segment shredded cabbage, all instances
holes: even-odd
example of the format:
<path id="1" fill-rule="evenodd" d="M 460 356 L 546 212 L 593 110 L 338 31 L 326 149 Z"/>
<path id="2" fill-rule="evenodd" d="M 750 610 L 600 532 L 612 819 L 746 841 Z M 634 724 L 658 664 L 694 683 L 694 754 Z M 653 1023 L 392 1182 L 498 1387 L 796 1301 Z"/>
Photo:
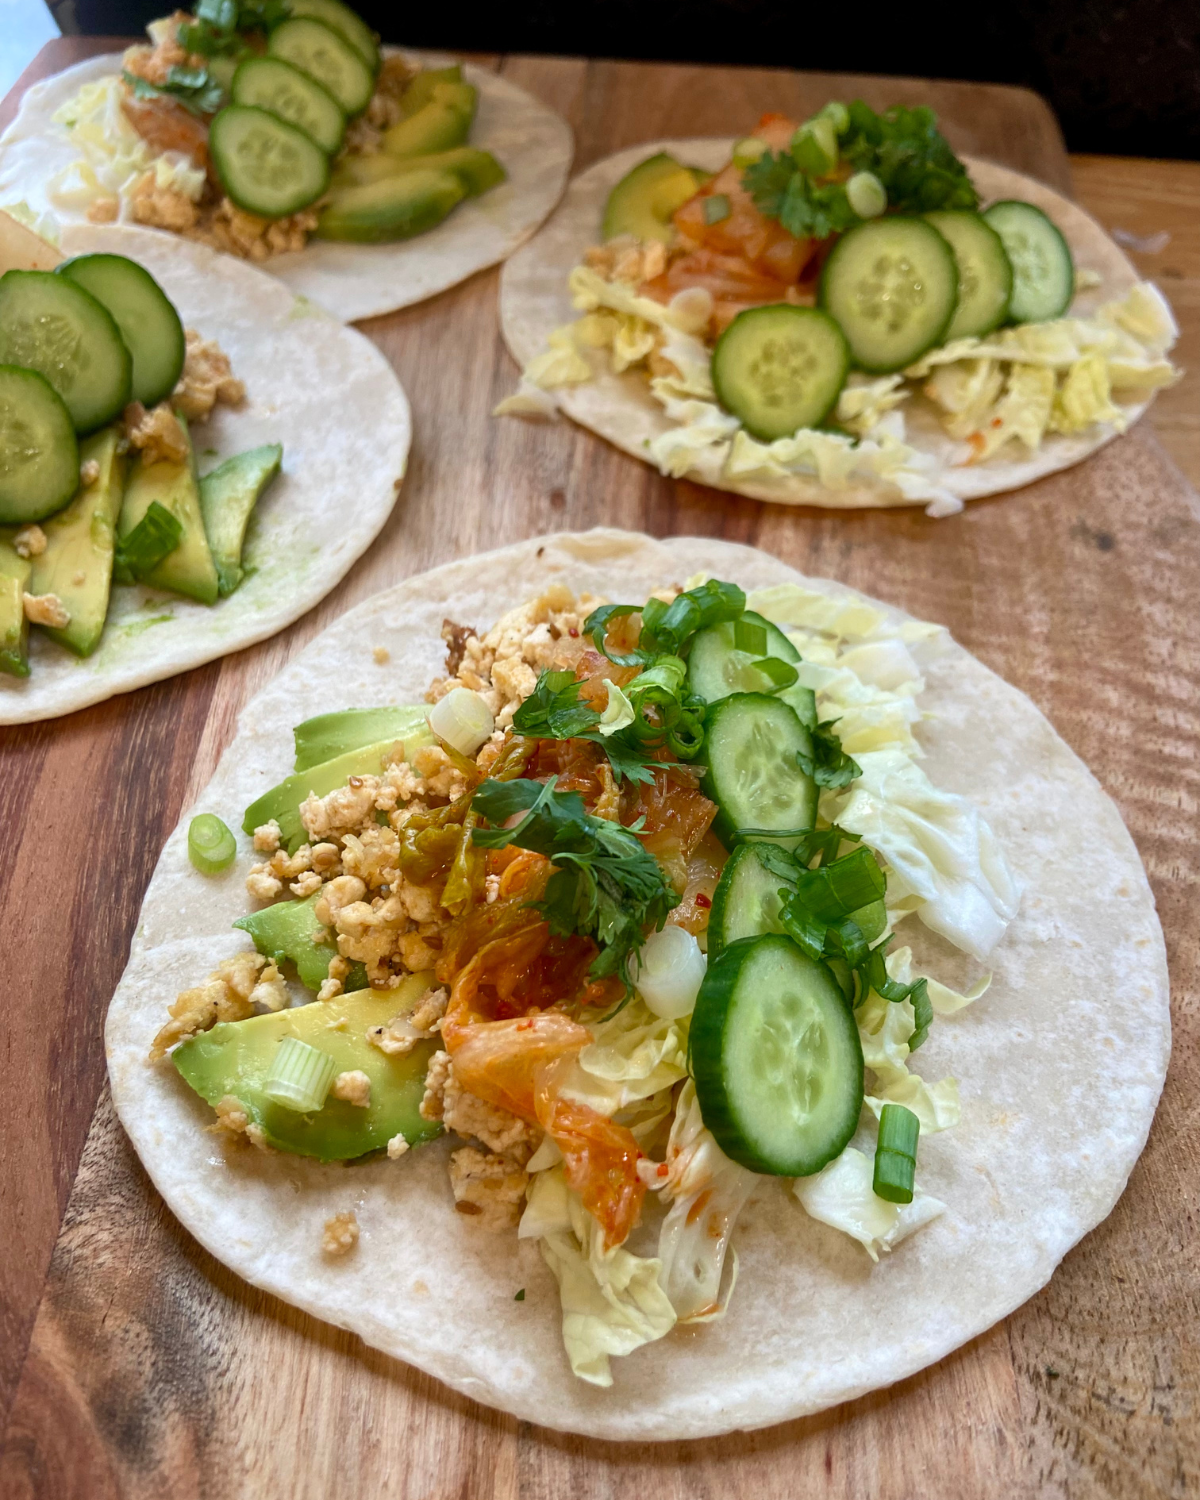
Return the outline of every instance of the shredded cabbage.
<path id="1" fill-rule="evenodd" d="M 660 1283 L 661 1261 L 638 1257 L 623 1248 L 604 1249 L 604 1231 L 567 1186 L 561 1168 L 553 1168 L 535 1177 L 519 1230 L 520 1237 L 538 1239 L 543 1258 L 558 1282 L 562 1309 L 563 1340 L 573 1374 L 591 1384 L 607 1388 L 613 1384 L 609 1357 L 626 1355 L 645 1344 L 664 1337 L 676 1323 L 676 1313 Z"/>
<path id="2" fill-rule="evenodd" d="M 594 1028 L 594 1042 L 583 1048 L 575 1065 L 559 1092 L 609 1117 L 669 1088 L 686 1076 L 687 1018 L 667 1021 L 656 1016 L 639 996 L 612 1017 Z"/>
<path id="3" fill-rule="evenodd" d="M 874 1262 L 914 1231 L 945 1212 L 945 1205 L 915 1185 L 913 1201 L 903 1206 L 877 1197 L 873 1191 L 873 1159 L 853 1147 L 847 1147 L 837 1159 L 811 1177 L 796 1179 L 793 1185 L 795 1195 L 810 1216 L 860 1241 Z"/>

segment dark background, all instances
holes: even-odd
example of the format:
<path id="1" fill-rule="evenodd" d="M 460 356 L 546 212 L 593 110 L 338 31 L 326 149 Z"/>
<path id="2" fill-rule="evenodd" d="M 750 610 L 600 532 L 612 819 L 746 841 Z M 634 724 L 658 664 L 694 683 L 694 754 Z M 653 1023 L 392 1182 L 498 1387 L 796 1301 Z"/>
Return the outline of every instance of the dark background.
<path id="1" fill-rule="evenodd" d="M 961 0 L 956 6 L 900 0 L 884 8 L 868 3 L 755 0 L 543 0 L 513 5 L 425 4 L 400 6 L 383 0 L 351 0 L 386 41 L 452 50 L 566 54 L 915 75 L 1023 84 L 1046 96 L 1062 123 L 1069 149 L 1076 151 L 1200 159 L 1200 0 L 1002 0 Z M 51 6 L 63 28 L 97 34 L 131 34 L 170 9 L 170 0 L 68 0 Z"/>

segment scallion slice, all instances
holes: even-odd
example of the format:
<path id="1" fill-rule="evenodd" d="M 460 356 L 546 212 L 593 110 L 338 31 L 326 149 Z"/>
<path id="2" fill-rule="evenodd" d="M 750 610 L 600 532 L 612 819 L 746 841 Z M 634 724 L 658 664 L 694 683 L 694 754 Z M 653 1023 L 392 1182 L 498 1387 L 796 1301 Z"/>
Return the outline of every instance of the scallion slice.
<path id="1" fill-rule="evenodd" d="M 237 853 L 235 837 L 226 824 L 214 814 L 202 814 L 192 819 L 188 831 L 188 853 L 190 861 L 200 873 L 208 875 L 219 873 L 228 867 L 233 861 Z"/>
<path id="2" fill-rule="evenodd" d="M 734 621 L 734 645 L 736 649 L 758 657 L 765 657 L 767 653 L 767 633 L 766 626 L 742 619 Z"/>
<path id="3" fill-rule="evenodd" d="M 801 902 L 826 923 L 836 923 L 863 907 L 883 898 L 886 892 L 886 878 L 869 848 L 863 847 L 844 857 L 814 870 L 801 871 L 797 883 L 797 891 Z"/>
<path id="4" fill-rule="evenodd" d="M 724 194 L 713 194 L 705 199 L 703 207 L 706 225 L 713 225 L 729 218 L 731 213 L 730 201 L 728 196 Z"/>
<path id="5" fill-rule="evenodd" d="M 130 583 L 142 580 L 179 545 L 183 534 L 183 525 L 174 514 L 158 502 L 154 500 L 136 526 L 116 543 L 112 573 L 118 582 Z"/>
<path id="6" fill-rule="evenodd" d="M 775 692 L 792 686 L 798 681 L 798 673 L 794 665 L 776 657 L 763 656 L 754 662 L 754 667 L 766 677 L 771 685 L 768 691 Z"/>
<path id="7" fill-rule="evenodd" d="M 276 1103 L 301 1113 L 309 1113 L 322 1109 L 336 1073 L 335 1060 L 326 1053 L 292 1036 L 286 1036 L 280 1041 L 264 1086 L 264 1093 Z"/>
<path id="8" fill-rule="evenodd" d="M 919 1125 L 918 1117 L 904 1106 L 885 1103 L 880 1115 L 878 1141 L 874 1165 L 873 1190 L 876 1196 L 893 1203 L 910 1203 L 913 1197 Z"/>

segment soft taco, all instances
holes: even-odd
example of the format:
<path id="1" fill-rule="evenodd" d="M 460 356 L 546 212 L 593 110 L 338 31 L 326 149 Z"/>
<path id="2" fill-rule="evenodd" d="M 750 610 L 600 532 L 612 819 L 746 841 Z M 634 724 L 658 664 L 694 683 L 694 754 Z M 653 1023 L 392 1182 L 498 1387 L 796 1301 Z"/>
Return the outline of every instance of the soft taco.
<path id="1" fill-rule="evenodd" d="M 69 227 L 56 250 L 0 213 L 0 724 L 58 716 L 211 660 L 277 633 L 328 593 L 378 534 L 396 502 L 412 436 L 408 403 L 389 365 L 373 344 L 263 272 L 204 247 L 129 227 Z"/>
<path id="2" fill-rule="evenodd" d="M 213 780 L 163 851 L 107 1021 L 113 1101 L 144 1164 L 173 1211 L 212 1253 L 249 1280 L 484 1402 L 545 1425 L 619 1440 L 688 1438 L 775 1423 L 898 1381 L 1001 1319 L 1044 1284 L 1067 1249 L 1110 1211 L 1145 1141 L 1170 1052 L 1164 947 L 1145 873 L 1115 807 L 1034 706 L 933 626 L 736 544 L 601 531 L 532 540 L 404 581 L 333 624 L 249 706 Z M 217 856 L 216 819 L 243 829 Z"/>
<path id="3" fill-rule="evenodd" d="M 529 94 L 494 73 L 447 57 L 382 48 L 368 26 L 340 0 L 199 0 L 195 7 L 149 23 L 149 43 L 89 60 L 31 88 L 0 143 L 0 205 L 23 213 L 47 236 L 70 223 L 139 223 L 260 264 L 344 321 L 374 316 L 421 301 L 500 261 L 533 232 L 561 195 L 573 151 L 569 126 Z"/>
<path id="4" fill-rule="evenodd" d="M 955 157 L 927 109 L 893 109 L 880 116 L 860 102 L 831 105 L 803 125 L 772 114 L 740 141 L 675 140 L 631 148 L 596 164 L 576 179 L 552 221 L 504 269 L 500 306 L 505 339 L 524 372 L 518 391 L 499 405 L 498 414 L 553 416 L 558 409 L 665 473 L 762 499 L 840 508 L 924 503 L 932 516 L 951 514 L 972 498 L 1009 490 L 1079 461 L 1135 421 L 1158 388 L 1178 378 L 1167 356 L 1178 334 L 1170 309 L 1092 218 L 1045 185 L 987 161 Z"/>

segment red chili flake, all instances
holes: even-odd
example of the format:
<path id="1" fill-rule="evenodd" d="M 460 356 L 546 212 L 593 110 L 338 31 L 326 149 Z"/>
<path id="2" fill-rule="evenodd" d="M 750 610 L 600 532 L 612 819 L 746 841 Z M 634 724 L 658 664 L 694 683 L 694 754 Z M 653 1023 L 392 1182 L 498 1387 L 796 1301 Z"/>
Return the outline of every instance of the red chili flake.
<path id="1" fill-rule="evenodd" d="M 578 638 L 579 632 L 577 628 L 570 627 L 568 633 L 571 638 Z"/>
<path id="2" fill-rule="evenodd" d="M 695 896 L 695 904 L 699 907 L 706 909 L 711 908 L 712 904 L 711 898 L 703 892 L 697 892 Z"/>

